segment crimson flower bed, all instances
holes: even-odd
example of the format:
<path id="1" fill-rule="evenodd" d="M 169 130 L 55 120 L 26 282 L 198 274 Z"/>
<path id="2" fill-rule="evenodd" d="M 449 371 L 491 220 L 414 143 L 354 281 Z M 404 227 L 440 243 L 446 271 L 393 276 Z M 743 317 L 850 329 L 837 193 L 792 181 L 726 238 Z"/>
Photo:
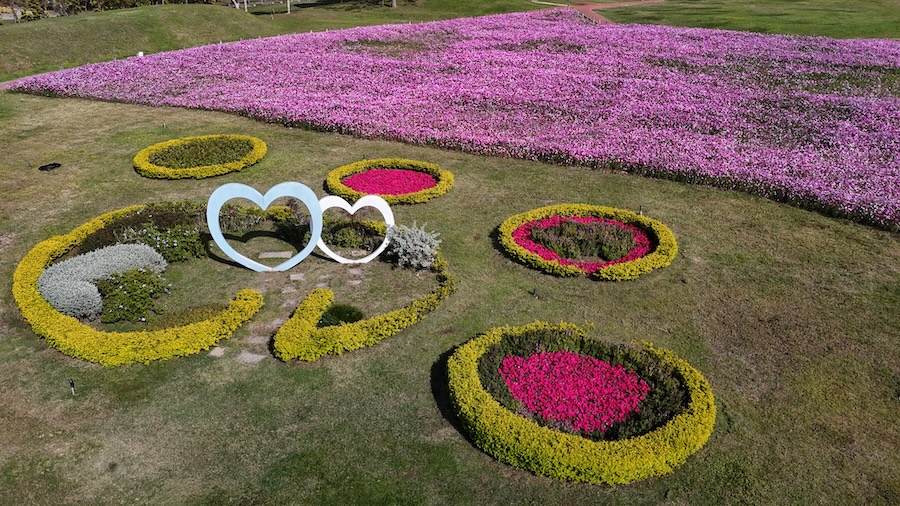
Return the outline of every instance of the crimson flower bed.
<path id="1" fill-rule="evenodd" d="M 372 169 L 359 173 L 344 178 L 341 182 L 348 187 L 359 192 L 367 194 L 390 195 L 400 195 L 413 193 L 434 187 L 437 183 L 434 177 L 429 174 L 413 170 L 401 169 Z"/>
<path id="2" fill-rule="evenodd" d="M 615 366 L 598 359 L 564 350 L 555 352 L 544 352 L 525 357 L 511 355 L 503 358 L 499 372 L 514 399 L 519 401 L 529 410 L 547 420 L 568 423 L 576 430 L 588 432 L 604 431 L 616 422 L 621 422 L 635 411 L 650 389 L 649 385 L 633 371 L 627 370 L 619 364 Z"/>

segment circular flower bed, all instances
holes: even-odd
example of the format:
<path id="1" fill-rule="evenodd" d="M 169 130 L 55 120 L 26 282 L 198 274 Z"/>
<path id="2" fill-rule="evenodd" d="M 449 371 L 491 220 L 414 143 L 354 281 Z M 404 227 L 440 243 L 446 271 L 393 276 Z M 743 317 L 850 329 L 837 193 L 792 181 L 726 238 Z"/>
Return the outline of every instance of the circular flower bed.
<path id="1" fill-rule="evenodd" d="M 407 159 L 376 159 L 357 162 L 339 167 L 330 172 L 326 179 L 326 189 L 331 193 L 352 201 L 356 200 L 367 194 L 379 195 L 390 204 L 409 204 L 425 202 L 449 192 L 453 184 L 453 175 L 435 164 Z"/>
<path id="2" fill-rule="evenodd" d="M 554 478 L 617 485 L 671 472 L 705 444 L 712 432 L 716 411 L 711 387 L 702 374 L 670 351 L 655 348 L 647 342 L 639 346 L 613 346 L 586 337 L 583 330 L 571 324 L 552 325 L 538 322 L 522 327 L 498 327 L 462 345 L 448 360 L 448 375 L 451 399 L 464 429 L 478 447 L 503 462 Z"/>
<path id="3" fill-rule="evenodd" d="M 257 163 L 265 156 L 267 149 L 265 142 L 258 138 L 245 135 L 206 135 L 175 139 L 155 144 L 140 151 L 134 158 L 134 166 L 137 172 L 145 177 L 165 179 L 178 179 L 189 178 L 200 179 L 220 175 L 239 170 Z"/>
<path id="4" fill-rule="evenodd" d="M 507 253 L 521 263 L 560 276 L 588 275 L 598 279 L 611 280 L 630 280 L 654 269 L 670 265 L 677 252 L 677 244 L 671 231 L 660 222 L 627 210 L 582 204 L 565 204 L 544 207 L 512 216 L 499 226 L 500 243 Z"/>

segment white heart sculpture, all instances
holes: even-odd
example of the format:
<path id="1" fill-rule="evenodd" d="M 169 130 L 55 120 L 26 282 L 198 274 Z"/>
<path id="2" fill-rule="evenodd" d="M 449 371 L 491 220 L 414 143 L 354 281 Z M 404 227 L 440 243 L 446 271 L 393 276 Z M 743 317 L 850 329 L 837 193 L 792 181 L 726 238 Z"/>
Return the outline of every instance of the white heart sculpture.
<path id="1" fill-rule="evenodd" d="M 327 196 L 322 198 L 319 202 L 322 212 L 330 208 L 340 208 L 352 215 L 361 208 L 366 207 L 372 207 L 378 210 L 383 215 L 387 227 L 395 225 L 393 213 L 387 202 L 379 196 L 375 195 L 366 195 L 361 198 L 352 206 L 343 198 L 335 196 Z M 348 259 L 333 252 L 324 242 L 320 237 L 317 244 L 318 248 L 327 256 L 342 264 L 354 264 L 367 263 L 382 253 L 388 244 L 387 236 L 382 243 L 374 252 L 360 259 Z"/>
<path id="2" fill-rule="evenodd" d="M 209 198 L 207 209 L 207 223 L 213 239 L 220 249 L 229 257 L 236 262 L 257 272 L 278 271 L 285 271 L 298 264 L 309 255 L 321 240 L 321 234 L 323 226 L 322 210 L 316 195 L 309 187 L 297 182 L 286 182 L 276 185 L 263 195 L 253 188 L 249 186 L 237 183 L 228 183 L 216 189 Z M 254 203 L 264 210 L 280 197 L 293 197 L 299 199 L 308 209 L 310 213 L 310 231 L 311 235 L 309 243 L 293 257 L 274 267 L 267 266 L 250 259 L 236 251 L 225 239 L 221 230 L 219 212 L 224 203 L 235 198 L 244 198 Z"/>

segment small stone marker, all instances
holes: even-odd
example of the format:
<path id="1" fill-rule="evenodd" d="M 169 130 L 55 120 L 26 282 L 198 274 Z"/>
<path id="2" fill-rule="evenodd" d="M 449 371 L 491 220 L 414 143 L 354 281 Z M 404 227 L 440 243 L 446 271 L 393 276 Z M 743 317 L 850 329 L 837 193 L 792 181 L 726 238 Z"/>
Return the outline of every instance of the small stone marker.
<path id="1" fill-rule="evenodd" d="M 362 282 L 362 280 L 356 279 L 351 279 L 353 280 L 348 280 L 347 283 L 350 286 L 359 286 Z"/>
<path id="2" fill-rule="evenodd" d="M 302 273 L 299 273 L 295 274 L 291 274 L 290 276 L 290 280 L 293 281 L 297 282 L 301 282 L 305 280 L 305 275 Z"/>
<path id="3" fill-rule="evenodd" d="M 276 252 L 262 252 L 258 255 L 260 259 L 270 259 L 274 258 L 281 259 L 289 259 L 293 257 L 294 253 L 290 251 L 278 251 Z"/>
<path id="4" fill-rule="evenodd" d="M 291 286 L 287 286 L 283 288 L 282 287 L 281 293 L 284 294 L 294 293 L 297 292 L 297 289 Z"/>
<path id="5" fill-rule="evenodd" d="M 246 350 L 242 350 L 237 358 L 237 360 L 241 363 L 253 365 L 257 364 L 262 361 L 265 357 L 265 355 L 255 354 L 250 352 Z"/>
<path id="6" fill-rule="evenodd" d="M 360 267 L 356 267 L 358 268 L 353 268 L 348 270 L 347 273 L 351 275 L 358 276 L 360 276 L 364 274 L 364 270 Z"/>
<path id="7" fill-rule="evenodd" d="M 222 357 L 225 353 L 225 349 L 220 347 L 214 347 L 211 351 L 210 349 L 209 355 L 213 357 Z"/>
<path id="8" fill-rule="evenodd" d="M 318 283 L 317 285 L 316 283 L 316 288 L 327 288 L 328 286 L 328 284 L 326 283 Z"/>

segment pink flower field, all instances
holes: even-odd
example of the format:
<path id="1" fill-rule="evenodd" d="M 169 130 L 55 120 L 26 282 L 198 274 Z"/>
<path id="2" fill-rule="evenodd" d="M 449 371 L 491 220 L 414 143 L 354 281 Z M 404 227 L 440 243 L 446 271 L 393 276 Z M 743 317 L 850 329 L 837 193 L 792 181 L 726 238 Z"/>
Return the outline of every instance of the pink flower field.
<path id="1" fill-rule="evenodd" d="M 846 40 L 637 25 L 596 26 L 583 22 L 570 10 L 546 10 L 412 25 L 393 25 L 294 35 L 207 46 L 88 66 L 32 77 L 18 85 L 19 91 L 116 101 L 230 111 L 269 121 L 353 134 L 554 163 L 619 168 L 636 173 L 739 190 L 891 229 L 900 225 L 900 40 Z"/>

